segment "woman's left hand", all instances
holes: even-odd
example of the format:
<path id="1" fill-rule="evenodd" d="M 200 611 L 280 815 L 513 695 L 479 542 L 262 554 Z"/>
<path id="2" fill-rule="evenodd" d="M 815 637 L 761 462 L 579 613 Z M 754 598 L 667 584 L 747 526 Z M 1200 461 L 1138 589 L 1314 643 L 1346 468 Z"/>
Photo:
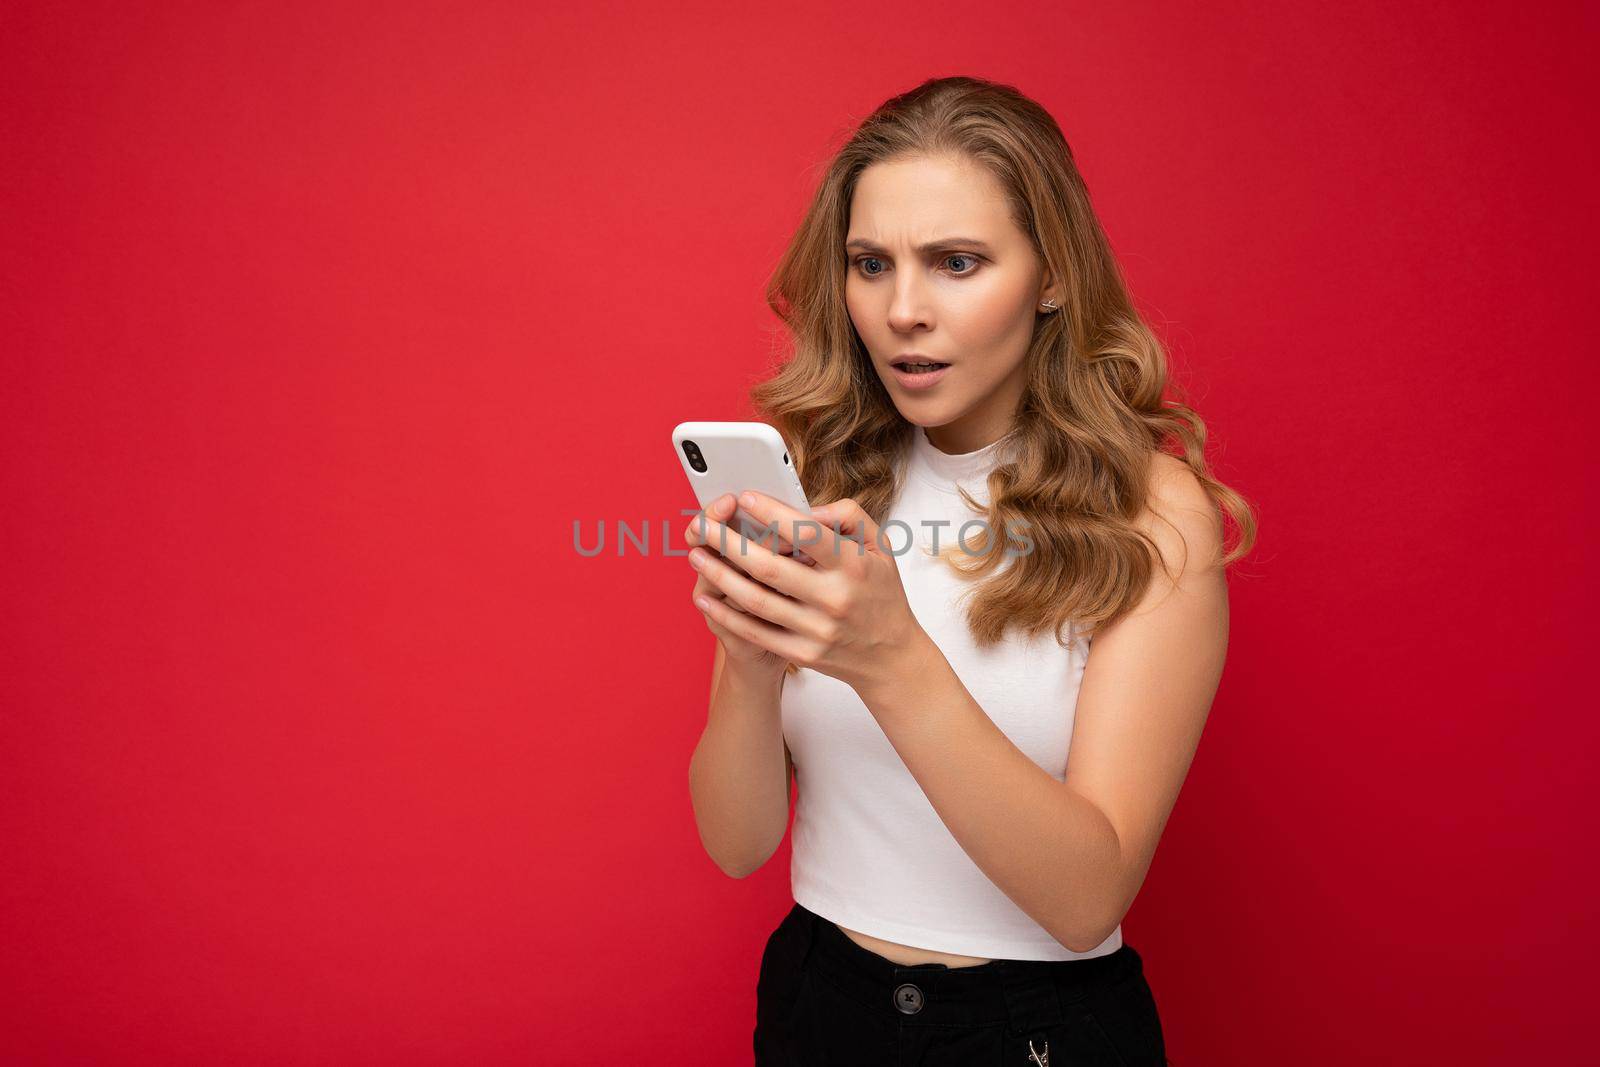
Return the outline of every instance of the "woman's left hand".
<path id="1" fill-rule="evenodd" d="M 746 540 L 737 529 L 697 515 L 685 536 L 692 548 L 688 558 L 727 598 L 697 604 L 712 621 L 796 664 L 838 678 L 860 691 L 889 682 L 912 668 L 932 643 L 910 609 L 895 558 L 875 523 L 853 499 L 845 498 L 804 514 L 764 494 L 751 492 L 740 496 L 739 509 L 759 526 L 775 529 L 778 537 L 816 561 L 813 567 L 767 548 L 770 536 Z"/>

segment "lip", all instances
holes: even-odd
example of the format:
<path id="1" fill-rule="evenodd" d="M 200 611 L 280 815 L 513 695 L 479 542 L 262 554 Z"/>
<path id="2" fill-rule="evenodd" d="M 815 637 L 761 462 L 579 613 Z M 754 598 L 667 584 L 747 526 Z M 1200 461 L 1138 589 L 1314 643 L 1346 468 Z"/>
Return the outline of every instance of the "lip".
<path id="1" fill-rule="evenodd" d="M 895 378 L 901 386 L 907 389 L 917 391 L 931 388 L 948 373 L 952 366 L 947 365 L 935 371 L 920 373 L 913 373 L 903 370 L 899 366 L 891 365 L 891 369 Z M 914 361 L 941 362 L 926 359 L 926 357 L 918 357 Z"/>

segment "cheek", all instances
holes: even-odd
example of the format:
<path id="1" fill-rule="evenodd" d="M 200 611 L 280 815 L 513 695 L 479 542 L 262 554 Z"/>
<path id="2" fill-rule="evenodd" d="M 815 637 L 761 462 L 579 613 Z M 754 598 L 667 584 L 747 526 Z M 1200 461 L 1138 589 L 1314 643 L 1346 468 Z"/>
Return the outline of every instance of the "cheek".
<path id="1" fill-rule="evenodd" d="M 975 285 L 948 304 L 946 310 L 947 326 L 966 343 L 980 350 L 1011 346 L 1019 331 L 1032 330 L 1032 319 L 1029 306 L 1015 285 L 997 282 L 986 286 Z"/>
<path id="2" fill-rule="evenodd" d="M 844 293 L 844 298 L 847 312 L 858 332 L 864 337 L 868 336 L 868 332 L 872 325 L 872 318 L 868 307 L 861 296 L 859 289 L 853 284 L 847 282 Z"/>
<path id="3" fill-rule="evenodd" d="M 957 305 L 947 306 L 943 322 L 950 332 L 953 344 L 951 350 L 966 356 L 968 373 L 963 376 L 965 386 L 981 393 L 1006 380 L 1024 360 L 1035 326 L 1030 305 L 1018 303 L 1019 294 L 1009 287 L 975 295 Z"/>
<path id="4" fill-rule="evenodd" d="M 865 347 L 869 361 L 877 371 L 876 361 L 871 359 L 871 354 L 896 349 L 896 343 L 885 320 L 883 309 L 877 306 L 872 295 L 858 292 L 853 296 L 848 287 L 844 295 L 847 314 L 856 333 Z M 880 374 L 887 373 L 879 370 Z"/>

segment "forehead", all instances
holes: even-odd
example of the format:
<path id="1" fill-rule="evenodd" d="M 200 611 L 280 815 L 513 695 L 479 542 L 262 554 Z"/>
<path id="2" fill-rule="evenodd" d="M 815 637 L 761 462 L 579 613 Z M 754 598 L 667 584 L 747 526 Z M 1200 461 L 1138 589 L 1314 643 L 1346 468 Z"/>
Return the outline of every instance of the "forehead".
<path id="1" fill-rule="evenodd" d="M 997 244 L 1026 240 L 1011 218 L 1011 208 L 997 179 L 985 167 L 961 158 L 916 158 L 873 164 L 860 172 L 852 199 L 847 239 L 862 238 L 889 245 L 900 243 L 909 246 L 955 234 L 991 241 Z"/>

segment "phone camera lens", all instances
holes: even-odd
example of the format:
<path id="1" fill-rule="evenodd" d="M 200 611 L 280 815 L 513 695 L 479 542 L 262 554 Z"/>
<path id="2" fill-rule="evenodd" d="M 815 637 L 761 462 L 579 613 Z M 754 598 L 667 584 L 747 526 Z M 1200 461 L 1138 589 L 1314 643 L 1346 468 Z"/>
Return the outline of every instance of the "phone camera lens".
<path id="1" fill-rule="evenodd" d="M 699 473 L 706 473 L 708 469 L 697 445 L 693 441 L 685 440 L 682 445 L 692 469 Z"/>

